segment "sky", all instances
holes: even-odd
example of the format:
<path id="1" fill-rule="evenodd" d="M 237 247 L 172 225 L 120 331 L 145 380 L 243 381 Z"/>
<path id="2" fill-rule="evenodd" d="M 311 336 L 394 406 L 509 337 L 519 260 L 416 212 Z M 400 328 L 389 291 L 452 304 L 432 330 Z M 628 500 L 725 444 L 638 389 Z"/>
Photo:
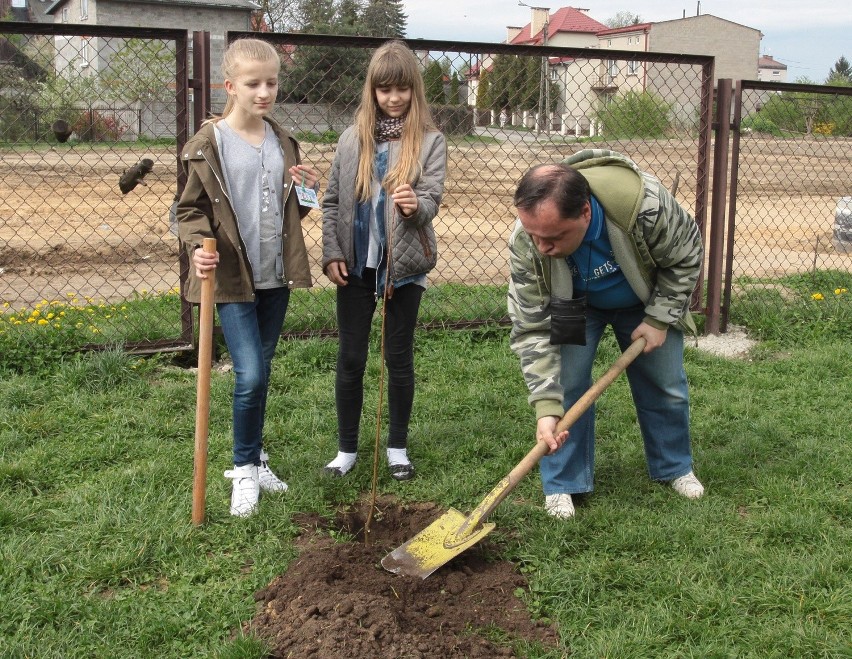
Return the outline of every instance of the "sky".
<path id="1" fill-rule="evenodd" d="M 552 14 L 562 6 L 578 6 L 588 8 L 588 15 L 602 23 L 622 11 L 638 14 L 642 22 L 654 22 L 694 16 L 700 6 L 700 12 L 760 30 L 763 34 L 760 54 L 769 55 L 788 66 L 787 81 L 793 82 L 802 76 L 821 84 L 841 55 L 852 63 L 852 12 L 840 8 L 846 3 L 835 0 L 814 0 L 804 3 L 799 0 L 704 0 L 699 3 L 695 0 L 607 0 L 594 3 L 588 0 L 576 4 L 562 3 L 545 4 L 538 0 L 525 3 L 529 5 L 549 7 Z M 530 8 L 518 5 L 518 0 L 403 0 L 403 7 L 408 17 L 406 37 L 413 38 L 487 42 L 500 42 L 506 40 L 506 26 L 523 26 L 530 22 Z"/>

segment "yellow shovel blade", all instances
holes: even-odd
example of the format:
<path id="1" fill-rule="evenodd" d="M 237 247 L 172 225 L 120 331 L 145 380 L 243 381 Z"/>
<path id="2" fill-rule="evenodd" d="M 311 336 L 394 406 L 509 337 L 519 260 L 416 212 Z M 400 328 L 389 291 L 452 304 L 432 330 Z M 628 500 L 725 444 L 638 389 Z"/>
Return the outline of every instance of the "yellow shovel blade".
<path id="1" fill-rule="evenodd" d="M 451 508 L 411 539 L 384 557 L 381 562 L 382 566 L 391 572 L 408 576 L 418 576 L 424 579 L 450 560 L 479 541 L 495 528 L 495 523 L 486 523 L 461 536 L 457 535 L 468 517 L 455 509 Z"/>

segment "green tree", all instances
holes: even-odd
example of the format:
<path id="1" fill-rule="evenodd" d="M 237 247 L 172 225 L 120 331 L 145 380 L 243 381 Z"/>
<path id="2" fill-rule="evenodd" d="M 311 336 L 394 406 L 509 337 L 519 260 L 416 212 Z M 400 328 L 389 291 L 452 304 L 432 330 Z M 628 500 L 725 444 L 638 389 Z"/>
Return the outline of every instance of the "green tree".
<path id="1" fill-rule="evenodd" d="M 669 130 L 671 105 L 655 94 L 648 92 L 630 92 L 612 99 L 609 103 L 601 105 L 598 109 L 596 115 L 605 136 L 609 138 L 664 138 Z"/>
<path id="2" fill-rule="evenodd" d="M 460 85 L 458 77 L 456 73 L 452 71 L 450 78 L 450 84 L 448 104 L 453 105 L 459 105 L 459 91 Z"/>
<path id="3" fill-rule="evenodd" d="M 174 98 L 174 90 L 168 86 L 175 81 L 175 61 L 174 50 L 164 41 L 132 38 L 127 40 L 124 44 L 110 59 L 107 67 L 99 75 L 99 81 L 107 98 L 117 101 L 163 101 Z"/>
<path id="4" fill-rule="evenodd" d="M 830 71 L 826 82 L 827 84 L 844 83 L 848 83 L 852 84 L 852 67 L 847 59 L 842 55 L 835 63 L 833 67 Z"/>
<path id="5" fill-rule="evenodd" d="M 403 11 L 402 0 L 368 0 L 361 17 L 361 21 L 365 30 L 364 34 L 370 36 L 401 38 L 405 37 L 407 25 L 407 16 Z"/>
<path id="6" fill-rule="evenodd" d="M 489 87 L 490 75 L 487 69 L 482 69 L 479 78 L 479 80 L 476 92 L 476 108 L 480 110 L 485 110 L 491 107 Z"/>
<path id="7" fill-rule="evenodd" d="M 300 46 L 292 56 L 292 64 L 282 68 L 279 78 L 279 99 L 292 102 L 331 104 L 340 107 L 352 107 L 358 102 L 365 77 L 370 54 L 368 50 L 359 48 L 344 49 L 327 46 Z M 355 4 L 347 0 L 342 0 L 339 5 L 330 0 L 303 0 L 303 17 L 306 21 L 304 31 L 325 34 L 358 35 L 364 27 L 356 19 Z"/>
<path id="8" fill-rule="evenodd" d="M 604 24 L 611 28 L 616 28 L 625 27 L 638 24 L 642 22 L 641 16 L 628 11 L 619 11 L 612 17 L 604 21 Z"/>
<path id="9" fill-rule="evenodd" d="M 505 108 L 528 110 L 536 110 L 538 106 L 541 90 L 541 60 L 537 58 L 508 55 L 497 55 L 494 60 L 490 78 L 490 107 L 498 111 Z"/>
<path id="10" fill-rule="evenodd" d="M 445 104 L 444 81 L 444 73 L 439 62 L 434 60 L 429 63 L 423 74 L 425 90 L 425 94 L 428 102 L 432 104 Z"/>

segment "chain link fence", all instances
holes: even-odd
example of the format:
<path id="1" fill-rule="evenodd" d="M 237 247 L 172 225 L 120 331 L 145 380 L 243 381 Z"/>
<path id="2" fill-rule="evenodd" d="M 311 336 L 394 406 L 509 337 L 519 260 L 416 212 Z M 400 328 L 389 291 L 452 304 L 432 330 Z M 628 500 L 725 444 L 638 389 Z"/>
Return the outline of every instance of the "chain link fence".
<path id="1" fill-rule="evenodd" d="M 426 326 L 458 326 L 506 320 L 507 242 L 515 217 L 512 200 L 516 182 L 529 167 L 542 162 L 557 161 L 583 148 L 604 148 L 623 152 L 660 178 L 703 223 L 706 195 L 712 58 L 615 51 L 415 40 L 408 42 L 419 59 L 433 116 L 448 140 L 448 168 L 442 209 L 435 221 L 440 256 L 423 301 L 421 323 Z M 383 43 L 381 39 L 311 35 L 263 34 L 282 54 L 282 70 L 276 119 L 299 137 L 304 159 L 327 180 L 338 135 L 353 121 L 372 49 Z M 321 272 L 321 214 L 313 213 L 304 220 L 307 240 L 319 287 L 329 286 Z M 325 327 L 335 328 L 332 297 L 313 298 L 313 319 L 324 319 Z M 289 332 L 303 331 L 294 315 L 288 317 Z M 213 111 L 221 109 L 225 99 L 213 96 Z M 229 33 L 229 40 L 258 34 Z M 298 296 L 292 314 L 299 314 Z"/>
<path id="2" fill-rule="evenodd" d="M 32 346 L 49 347 L 59 354 L 90 346 L 121 344 L 168 349 L 191 345 L 191 336 L 182 330 L 176 237 L 169 230 L 169 209 L 177 191 L 175 145 L 187 132 L 179 128 L 179 100 L 183 98 L 183 124 L 186 114 L 186 66 L 186 33 L 178 30 L 106 29 L 96 26 L 10 24 L 0 21 L 0 292 L 2 315 L 0 342 L 7 362 L 26 364 L 33 356 Z"/>
<path id="3" fill-rule="evenodd" d="M 730 193 L 723 312 L 726 319 L 733 305 L 756 305 L 768 309 L 813 302 L 831 304 L 852 305 L 848 284 L 852 270 L 852 88 L 746 81 L 739 81 L 733 104 L 734 112 Z"/>
<path id="4" fill-rule="evenodd" d="M 184 349 L 192 343 L 192 308 L 179 298 L 182 262 L 169 212 L 183 184 L 175 156 L 187 138 L 193 99 L 209 93 L 214 113 L 224 105 L 221 83 L 206 65 L 191 80 L 187 69 L 188 41 L 183 31 L 0 23 L 0 294 L 3 350 L 26 352 L 38 328 L 59 352 L 119 342 L 140 350 Z M 506 244 L 515 216 L 511 201 L 515 183 L 527 168 L 592 147 L 621 151 L 658 176 L 704 228 L 709 177 L 710 112 L 712 99 L 712 58 L 638 52 L 413 40 L 408 42 L 420 59 L 434 117 L 448 138 L 449 160 L 444 199 L 436 224 L 440 255 L 423 302 L 423 326 L 459 326 L 504 320 L 507 265 Z M 339 133 L 351 123 L 371 52 L 383 40 L 360 37 L 230 33 L 228 39 L 251 36 L 267 39 L 281 52 L 280 97 L 274 116 L 299 137 L 304 159 L 320 171 L 324 188 Z M 294 336 L 335 331 L 333 290 L 321 272 L 321 214 L 314 210 L 304 222 L 316 285 L 311 291 L 296 291 L 285 329 Z"/>

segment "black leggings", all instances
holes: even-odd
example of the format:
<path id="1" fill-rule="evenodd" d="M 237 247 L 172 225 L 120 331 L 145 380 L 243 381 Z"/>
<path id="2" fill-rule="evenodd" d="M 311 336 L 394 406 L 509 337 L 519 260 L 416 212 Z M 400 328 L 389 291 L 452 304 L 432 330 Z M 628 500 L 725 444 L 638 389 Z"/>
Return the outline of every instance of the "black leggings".
<path id="1" fill-rule="evenodd" d="M 347 286 L 337 287 L 336 307 L 339 332 L 339 346 L 335 387 L 339 440 L 339 450 L 349 453 L 357 452 L 358 433 L 363 401 L 363 378 L 367 361 L 370 330 L 377 303 L 375 295 L 375 270 L 365 269 L 363 280 L 350 273 Z M 408 284 L 393 291 L 392 298 L 387 302 L 385 328 L 385 361 L 388 373 L 387 392 L 389 425 L 388 432 L 388 448 L 406 448 L 409 422 L 413 403 L 415 383 L 414 378 L 413 350 L 414 332 L 421 299 L 424 289 L 417 284 Z"/>

